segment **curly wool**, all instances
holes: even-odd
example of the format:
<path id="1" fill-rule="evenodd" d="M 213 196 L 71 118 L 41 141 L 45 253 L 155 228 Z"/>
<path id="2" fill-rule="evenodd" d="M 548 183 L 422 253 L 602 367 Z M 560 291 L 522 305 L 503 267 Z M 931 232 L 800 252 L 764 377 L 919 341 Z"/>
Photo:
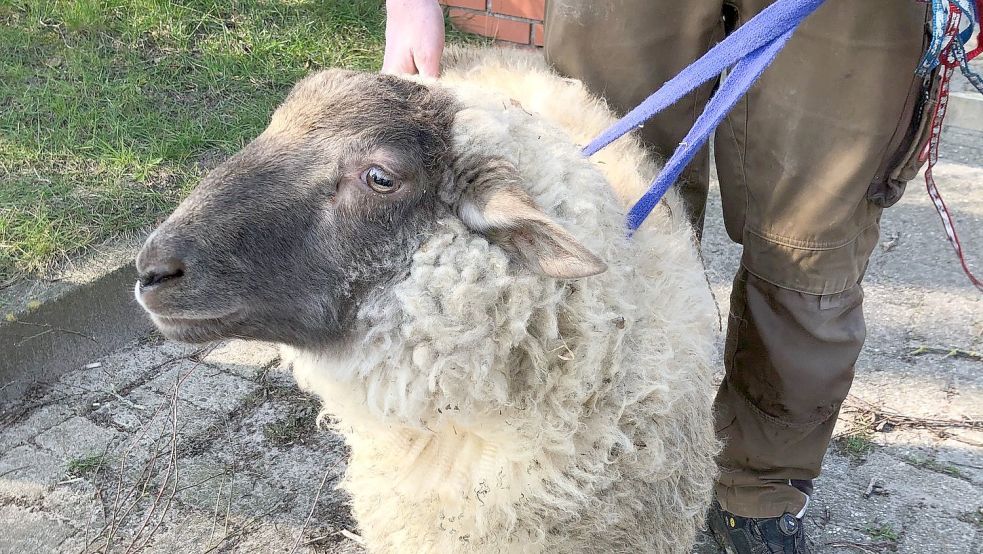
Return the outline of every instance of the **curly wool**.
<path id="1" fill-rule="evenodd" d="M 536 55 L 509 50 L 448 50 L 442 80 L 428 84 L 448 89 L 464 107 L 454 122 L 454 154 L 493 153 L 512 162 L 540 207 L 609 265 L 605 274 L 565 283 L 517 269 L 506 253 L 450 215 L 414 255 L 409 277 L 383 290 L 359 312 L 358 341 L 332 351 L 293 351 L 297 383 L 320 396 L 352 450 L 343 488 L 352 495 L 354 511 L 370 551 L 387 553 L 688 552 L 710 499 L 718 446 L 712 430 L 710 362 L 717 317 L 680 200 L 673 192 L 631 241 L 624 237 L 625 208 L 640 195 L 657 168 L 634 137 L 622 139 L 587 161 L 578 148 L 614 120 L 609 109 L 577 83 L 554 75 Z"/>

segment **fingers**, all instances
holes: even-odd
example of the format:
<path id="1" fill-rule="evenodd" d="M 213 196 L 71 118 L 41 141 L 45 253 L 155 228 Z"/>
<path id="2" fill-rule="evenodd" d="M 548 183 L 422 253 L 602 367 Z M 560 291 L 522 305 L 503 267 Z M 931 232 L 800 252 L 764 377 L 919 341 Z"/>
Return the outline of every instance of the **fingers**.
<path id="1" fill-rule="evenodd" d="M 431 52 L 420 52 L 419 54 L 415 53 L 413 61 L 416 69 L 421 75 L 435 78 L 439 76 L 439 68 L 440 54 Z"/>
<path id="2" fill-rule="evenodd" d="M 424 76 L 437 78 L 439 74 L 442 49 L 427 48 L 418 50 L 402 49 L 397 52 L 389 52 L 388 47 L 384 57 L 381 73 L 396 74 L 414 74 L 418 73 Z"/>
<path id="3" fill-rule="evenodd" d="M 418 71 L 411 52 L 406 48 L 396 53 L 391 53 L 387 47 L 382 68 L 382 73 L 393 74 L 414 74 Z"/>
<path id="4" fill-rule="evenodd" d="M 429 28 L 420 42 L 414 50 L 414 64 L 421 74 L 435 78 L 439 76 L 441 59 L 445 44 L 445 38 L 442 12 L 438 11 L 428 26 Z"/>
<path id="5" fill-rule="evenodd" d="M 444 46 L 444 28 L 443 11 L 437 0 L 387 0 L 386 43 L 382 72 L 398 74 L 420 74 L 430 77 L 438 77 L 440 68 L 440 60 Z"/>

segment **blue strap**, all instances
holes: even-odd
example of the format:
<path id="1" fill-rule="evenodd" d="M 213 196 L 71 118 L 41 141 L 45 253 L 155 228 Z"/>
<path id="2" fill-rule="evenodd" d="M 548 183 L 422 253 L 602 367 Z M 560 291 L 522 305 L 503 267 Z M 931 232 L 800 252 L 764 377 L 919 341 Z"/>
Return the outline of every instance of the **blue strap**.
<path id="1" fill-rule="evenodd" d="M 630 234 L 637 230 L 696 154 L 704 145 L 714 130 L 766 69 L 794 32 L 793 28 L 777 39 L 763 46 L 738 62 L 712 98 L 689 132 L 675 151 L 649 189 L 630 210 L 627 217 L 627 224 Z"/>
<path id="2" fill-rule="evenodd" d="M 949 17 L 949 0 L 931 0 L 931 25 L 932 39 L 923 57 L 919 63 L 916 74 L 923 77 L 927 76 L 939 65 L 941 57 L 948 25 Z"/>
<path id="3" fill-rule="evenodd" d="M 590 156 L 622 136 L 632 131 L 654 115 L 677 101 L 700 85 L 718 77 L 726 68 L 733 66 L 728 76 L 648 191 L 629 212 L 628 225 L 630 234 L 636 230 L 726 115 L 767 68 L 801 22 L 822 4 L 824 0 L 778 0 L 747 22 L 664 85 L 583 149 L 585 155 Z"/>
<path id="4" fill-rule="evenodd" d="M 973 70 L 969 65 L 966 52 L 963 45 L 957 41 L 957 42 L 952 45 L 953 51 L 960 65 L 960 69 L 967 80 L 981 93 L 983 93 L 983 77 L 973 71 Z"/>
<path id="5" fill-rule="evenodd" d="M 638 126 L 704 83 L 719 76 L 723 71 L 741 59 L 797 27 L 801 21 L 822 4 L 824 0 L 778 0 L 739 28 L 696 61 L 683 70 L 583 149 L 585 155 L 590 156 Z"/>

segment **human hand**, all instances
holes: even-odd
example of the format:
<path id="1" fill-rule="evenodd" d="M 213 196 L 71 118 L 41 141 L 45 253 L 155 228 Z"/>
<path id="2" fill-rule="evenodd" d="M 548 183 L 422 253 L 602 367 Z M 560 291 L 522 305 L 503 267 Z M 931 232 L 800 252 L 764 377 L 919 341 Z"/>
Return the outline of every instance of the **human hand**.
<path id="1" fill-rule="evenodd" d="M 386 41 L 382 72 L 387 73 L 420 74 L 432 77 L 438 77 L 440 60 L 444 45 L 444 22 L 442 9 L 436 0 L 386 0 Z"/>

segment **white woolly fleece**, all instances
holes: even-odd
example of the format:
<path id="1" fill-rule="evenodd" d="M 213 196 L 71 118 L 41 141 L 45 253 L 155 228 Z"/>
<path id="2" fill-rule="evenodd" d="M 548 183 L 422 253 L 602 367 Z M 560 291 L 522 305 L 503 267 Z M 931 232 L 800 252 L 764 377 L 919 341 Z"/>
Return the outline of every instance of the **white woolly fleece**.
<path id="1" fill-rule="evenodd" d="M 624 235 L 625 208 L 646 189 L 657 168 L 634 137 L 622 139 L 587 161 L 578 149 L 615 120 L 608 108 L 577 83 L 549 72 L 540 56 L 511 49 L 450 50 L 445 54 L 443 78 L 429 85 L 446 88 L 466 107 L 455 120 L 454 147 L 459 154 L 471 150 L 504 156 L 518 168 L 526 188 L 541 208 L 610 266 L 598 276 L 563 283 L 510 266 L 507 254 L 451 216 L 415 255 L 410 275 L 359 313 L 362 340 L 338 352 L 292 351 L 297 383 L 320 396 L 352 450 L 343 488 L 352 495 L 354 511 L 372 553 L 688 552 L 711 496 L 718 445 L 712 428 L 710 359 L 718 320 L 680 199 L 673 191 L 630 242 Z"/>

